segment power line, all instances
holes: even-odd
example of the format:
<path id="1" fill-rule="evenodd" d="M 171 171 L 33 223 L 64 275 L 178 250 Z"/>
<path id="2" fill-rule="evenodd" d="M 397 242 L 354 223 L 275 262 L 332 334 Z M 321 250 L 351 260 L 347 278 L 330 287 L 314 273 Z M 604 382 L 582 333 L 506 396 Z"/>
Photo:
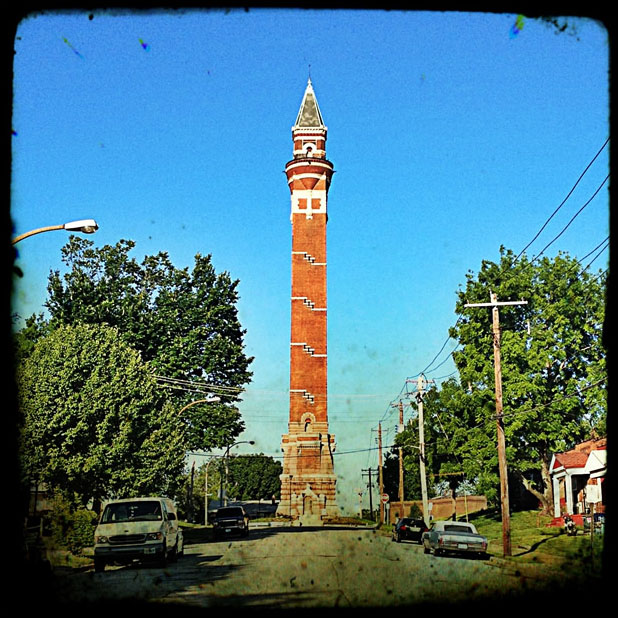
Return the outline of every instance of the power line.
<path id="1" fill-rule="evenodd" d="M 514 260 L 516 262 L 522 255 L 540 235 L 552 219 L 567 201 L 590 168 L 608 144 L 610 138 L 609 136 L 588 164 L 559 206 L 554 211 L 531 240 L 520 252 Z M 609 177 L 609 174 L 597 189 L 593 195 L 579 210 L 572 218 L 567 225 L 532 261 L 537 258 L 566 231 L 573 221 L 596 196 Z M 445 341 L 439 351 L 426 368 L 419 373 L 425 373 L 429 372 L 430 368 L 443 351 L 451 337 L 449 336 Z M 454 326 L 456 326 L 462 318 L 460 316 Z"/>
<path id="2" fill-rule="evenodd" d="M 584 260 L 591 255 L 598 249 L 600 249 L 598 253 L 582 271 L 584 273 L 597 258 L 607 249 L 609 242 L 609 237 L 607 237 L 598 244 L 589 252 L 576 263 L 580 266 Z M 449 335 L 438 352 L 433 359 L 421 373 L 430 373 L 436 370 L 448 360 L 453 352 L 456 351 L 460 344 L 457 345 L 441 363 L 431 369 L 430 368 L 443 351 L 449 341 L 453 338 Z M 462 319 L 461 315 L 455 323 L 454 327 L 456 327 Z M 582 208 L 579 212 L 586 206 L 587 206 L 594 197 L 594 195 Z M 454 374 L 452 373 L 444 377 L 449 377 Z M 594 194 L 598 193 L 600 186 Z M 600 277 L 595 277 L 595 280 Z"/>
<path id="3" fill-rule="evenodd" d="M 599 156 L 609 142 L 609 136 L 593 158 L 588 164 L 564 199 L 545 222 L 538 232 L 533 238 L 522 250 L 516 258 L 516 262 L 519 258 L 526 250 L 539 236 L 545 228 L 570 197 L 582 179 L 594 162 Z"/>
<path id="4" fill-rule="evenodd" d="M 575 219 L 593 200 L 610 177 L 609 173 L 593 194 L 589 199 L 573 216 L 564 228 L 542 249 L 540 253 L 531 260 L 530 263 L 531 264 L 541 256 L 547 248 L 553 244 L 568 228 Z"/>

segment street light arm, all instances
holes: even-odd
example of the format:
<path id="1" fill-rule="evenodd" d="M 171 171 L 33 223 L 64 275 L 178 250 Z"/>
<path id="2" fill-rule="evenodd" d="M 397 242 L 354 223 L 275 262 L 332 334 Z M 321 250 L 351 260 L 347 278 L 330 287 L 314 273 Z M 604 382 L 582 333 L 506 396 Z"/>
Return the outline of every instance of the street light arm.
<path id="1" fill-rule="evenodd" d="M 48 226 L 29 231 L 18 236 L 13 239 L 12 242 L 13 245 L 22 240 L 28 237 L 41 233 L 51 231 L 64 229 L 64 225 L 55 225 L 53 226 Z"/>
<path id="2" fill-rule="evenodd" d="M 198 400 L 192 402 L 183 407 L 178 413 L 177 416 L 180 416 L 184 411 L 193 406 L 202 403 L 217 403 L 221 401 L 222 400 L 218 397 L 210 397 L 210 398 Z"/>
<path id="3" fill-rule="evenodd" d="M 251 440 L 247 441 L 241 441 L 231 444 L 226 448 L 225 455 L 223 459 L 225 467 L 225 485 L 227 489 L 228 466 L 229 454 L 231 448 L 240 444 L 247 444 L 254 445 L 256 441 Z M 223 501 L 224 488 L 223 481 L 223 476 L 221 477 L 220 494 L 220 505 Z M 225 499 L 225 504 L 227 507 L 227 496 Z"/>

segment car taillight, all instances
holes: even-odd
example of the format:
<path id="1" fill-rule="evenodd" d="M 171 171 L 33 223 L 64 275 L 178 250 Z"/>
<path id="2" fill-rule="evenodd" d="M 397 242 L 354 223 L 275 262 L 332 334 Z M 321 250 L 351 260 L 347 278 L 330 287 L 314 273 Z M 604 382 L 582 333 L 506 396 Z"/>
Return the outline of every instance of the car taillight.
<path id="1" fill-rule="evenodd" d="M 402 525 L 400 529 L 402 530 L 406 530 L 406 526 L 404 525 Z"/>

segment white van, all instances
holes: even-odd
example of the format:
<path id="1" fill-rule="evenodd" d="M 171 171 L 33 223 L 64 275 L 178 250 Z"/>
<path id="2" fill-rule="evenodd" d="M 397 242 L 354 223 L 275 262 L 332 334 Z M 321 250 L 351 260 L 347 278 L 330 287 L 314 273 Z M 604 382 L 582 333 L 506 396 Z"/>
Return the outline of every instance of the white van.
<path id="1" fill-rule="evenodd" d="M 126 564 L 136 560 L 154 562 L 160 566 L 165 566 L 170 559 L 174 560 L 184 552 L 183 536 L 178 524 L 176 509 L 172 501 L 161 497 L 123 499 L 108 501 L 104 506 L 98 525 L 95 531 L 94 557 L 95 571 L 102 572 L 107 564 Z"/>

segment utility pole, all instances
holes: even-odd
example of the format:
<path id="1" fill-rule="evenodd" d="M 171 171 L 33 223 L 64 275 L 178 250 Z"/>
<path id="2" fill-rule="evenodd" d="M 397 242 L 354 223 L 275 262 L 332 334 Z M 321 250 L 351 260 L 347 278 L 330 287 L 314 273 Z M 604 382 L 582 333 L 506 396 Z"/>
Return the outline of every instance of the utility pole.
<path id="1" fill-rule="evenodd" d="M 398 450 L 399 460 L 399 489 L 400 515 L 402 518 L 405 516 L 404 499 L 404 482 L 403 459 L 403 450 L 401 445 Z M 404 429 L 403 412 L 403 403 L 401 400 L 399 403 L 399 433 L 402 433 Z"/>
<path id="2" fill-rule="evenodd" d="M 374 513 L 373 508 L 372 491 L 373 487 L 372 476 L 372 471 L 374 471 L 370 468 L 366 470 L 362 470 L 363 474 L 367 473 L 368 475 L 368 486 L 369 492 L 370 510 L 371 518 L 373 521 Z"/>
<path id="3" fill-rule="evenodd" d="M 419 462 L 421 486 L 423 509 L 423 515 L 426 525 L 429 525 L 428 501 L 426 475 L 425 462 L 424 422 L 423 401 L 425 390 L 425 377 L 422 373 L 417 380 L 417 389 L 416 396 L 418 411 L 419 439 Z"/>
<path id="4" fill-rule="evenodd" d="M 378 459 L 379 457 L 378 466 L 379 484 L 380 506 L 380 524 L 384 524 L 384 502 L 382 501 L 383 487 L 383 477 L 382 454 L 382 440 L 381 423 L 379 423 L 378 428 Z"/>
<path id="5" fill-rule="evenodd" d="M 492 307 L 492 321 L 493 343 L 495 387 L 498 456 L 500 481 L 503 545 L 503 556 L 511 556 L 511 540 L 507 466 L 505 450 L 505 440 L 503 418 L 503 405 L 500 344 L 499 306 L 512 305 L 525 305 L 528 301 L 506 301 L 498 302 L 496 293 L 490 292 L 490 303 L 484 303 L 466 304 L 465 307 Z"/>

